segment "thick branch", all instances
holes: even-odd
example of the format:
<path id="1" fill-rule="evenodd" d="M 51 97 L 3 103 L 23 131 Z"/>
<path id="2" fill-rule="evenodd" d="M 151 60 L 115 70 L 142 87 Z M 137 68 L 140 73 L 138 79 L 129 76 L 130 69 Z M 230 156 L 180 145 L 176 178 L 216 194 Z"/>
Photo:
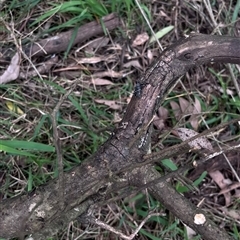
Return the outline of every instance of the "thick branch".
<path id="1" fill-rule="evenodd" d="M 63 216 L 74 210 L 74 207 L 79 206 L 88 197 L 98 192 L 100 188 L 105 187 L 111 178 L 112 174 L 132 166 L 136 159 L 141 159 L 146 153 L 145 143 L 149 134 L 148 127 L 155 111 L 163 100 L 165 95 L 176 82 L 179 77 L 185 73 L 191 68 L 204 63 L 213 62 L 223 62 L 240 63 L 240 38 L 216 36 L 198 35 L 195 34 L 178 42 L 162 53 L 158 59 L 146 72 L 139 81 L 141 88 L 141 93 L 133 97 L 128 107 L 125 115 L 120 125 L 115 131 L 110 139 L 90 158 L 70 172 L 64 174 L 64 180 L 66 188 L 64 193 L 65 199 L 58 199 L 58 189 L 57 180 L 52 181 L 48 184 L 37 189 L 33 193 L 24 195 L 11 199 L 4 200 L 0 205 L 0 211 L 1 215 L 0 222 L 1 236 L 6 238 L 18 236 L 23 233 L 26 234 L 43 231 L 42 229 L 50 228 L 52 224 Z M 65 204 L 65 210 L 60 212 L 58 207 L 62 200 Z M 163 195 L 161 200 L 166 204 L 168 196 Z M 206 226 L 205 230 L 210 236 L 212 231 Z M 173 208 L 180 209 L 183 207 L 177 204 Z M 192 226 L 192 222 L 185 221 L 187 225 Z M 63 228 L 59 222 L 59 228 Z"/>
<path id="2" fill-rule="evenodd" d="M 219 228 L 215 226 L 215 224 L 208 219 L 205 212 L 197 208 L 191 203 L 182 195 L 176 192 L 176 191 L 171 185 L 168 181 L 163 181 L 151 186 L 148 189 L 151 194 L 157 199 L 177 217 L 190 227 L 201 235 L 203 239 L 212 240 L 230 240 L 231 238 L 223 231 L 219 230 Z M 161 176 L 153 167 L 149 166 L 145 166 L 134 171 L 135 174 L 131 174 L 131 180 L 132 184 L 140 187 L 147 182 L 153 181 Z M 194 218 L 196 214 L 203 214 L 206 218 L 206 222 L 203 224 L 198 224 L 194 223 Z"/>
<path id="3" fill-rule="evenodd" d="M 74 35 L 74 30 L 69 30 L 71 31 L 63 32 L 61 33 L 56 36 L 50 37 L 51 38 L 44 39 L 36 43 L 29 44 L 28 46 L 24 48 L 24 52 L 29 56 L 41 56 L 56 53 L 58 53 L 62 51 L 66 51 L 71 41 L 71 39 Z M 85 24 L 81 27 L 78 28 L 76 36 L 72 44 L 73 46 L 77 44 L 81 43 L 85 41 L 91 37 L 103 33 L 103 27 L 96 21 Z M 110 31 L 120 25 L 120 23 L 119 18 L 115 15 L 117 14 L 110 14 L 102 18 L 103 23 L 108 30 Z"/>

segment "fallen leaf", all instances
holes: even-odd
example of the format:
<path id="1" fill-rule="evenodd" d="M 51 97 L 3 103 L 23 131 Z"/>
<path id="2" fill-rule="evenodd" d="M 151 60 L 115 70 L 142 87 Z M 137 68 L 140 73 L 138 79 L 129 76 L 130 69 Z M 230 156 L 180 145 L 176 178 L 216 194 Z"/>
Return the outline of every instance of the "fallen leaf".
<path id="1" fill-rule="evenodd" d="M 103 61 L 103 58 L 101 57 L 90 57 L 88 58 L 82 58 L 78 60 L 78 63 L 83 63 L 81 64 L 86 63 L 87 63 L 91 64 L 96 63 Z"/>
<path id="2" fill-rule="evenodd" d="M 209 140 L 205 137 L 200 137 L 196 139 L 191 141 L 187 144 L 190 144 L 188 145 L 195 149 L 207 149 L 211 151 L 213 150 L 212 146 Z M 195 131 L 191 129 L 183 128 L 177 128 L 177 131 L 179 136 L 182 141 L 188 140 L 188 139 L 197 135 L 198 133 Z"/>
<path id="3" fill-rule="evenodd" d="M 133 48 L 134 47 L 142 45 L 147 41 L 148 41 L 149 37 L 147 33 L 145 32 L 139 35 L 137 35 L 137 36 L 134 40 L 132 44 Z"/>
<path id="4" fill-rule="evenodd" d="M 106 71 L 95 73 L 91 76 L 94 77 L 98 77 L 100 78 L 105 77 L 118 78 L 122 78 L 124 74 L 122 72 L 118 72 L 111 70 L 107 70 L 109 71 Z"/>
<path id="5" fill-rule="evenodd" d="M 110 81 L 105 79 L 99 78 L 95 78 L 97 79 L 91 79 L 91 83 L 94 85 L 100 86 L 105 85 L 113 85 L 115 84 Z"/>
<path id="6" fill-rule="evenodd" d="M 187 115 L 188 114 L 192 114 L 193 110 L 193 107 L 190 102 L 185 99 L 181 97 L 179 99 L 180 108 L 182 112 L 182 113 Z"/>
<path id="7" fill-rule="evenodd" d="M 3 74 L 0 77 L 0 84 L 6 83 L 17 79 L 19 75 L 20 67 L 20 57 L 18 53 L 18 51 L 13 57 L 10 64 Z"/>
<path id="8" fill-rule="evenodd" d="M 164 120 L 156 116 L 155 116 L 153 120 L 153 125 L 159 130 L 165 129 L 163 128 L 165 127 Z"/>
<path id="9" fill-rule="evenodd" d="M 162 130 L 165 126 L 165 122 L 168 117 L 169 112 L 168 111 L 167 109 L 161 106 L 158 110 L 157 112 L 157 116 L 156 114 L 153 121 L 153 124 L 157 129 Z"/>
<path id="10" fill-rule="evenodd" d="M 102 61 L 106 61 L 108 62 L 114 60 L 115 60 L 115 59 L 114 55 L 108 55 L 110 56 L 105 57 L 107 56 L 93 57 L 81 58 L 77 60 L 78 64 L 93 64 L 98 63 Z"/>
<path id="11" fill-rule="evenodd" d="M 224 175 L 218 170 L 214 171 L 209 171 L 208 173 L 209 175 L 218 186 L 221 189 L 223 189 L 227 187 L 228 186 L 224 180 L 225 180 Z M 223 194 L 225 199 L 225 206 L 229 206 L 229 205 L 231 202 L 231 196 L 230 192 L 228 192 Z"/>
<path id="12" fill-rule="evenodd" d="M 158 110 L 157 113 L 159 118 L 164 119 L 162 120 L 166 120 L 168 118 L 169 112 L 167 109 L 161 106 Z"/>
<path id="13" fill-rule="evenodd" d="M 111 109 L 118 110 L 122 108 L 122 106 L 115 101 L 113 100 L 96 99 L 95 98 L 95 102 L 106 105 L 107 106 L 111 108 Z"/>
<path id="14" fill-rule="evenodd" d="M 181 112 L 180 107 L 175 101 L 170 101 L 170 104 L 173 111 L 174 117 L 175 115 L 176 120 L 180 120 L 181 116 Z"/>
<path id="15" fill-rule="evenodd" d="M 201 111 L 201 105 L 199 100 L 197 100 L 199 99 L 195 97 L 195 102 L 194 102 L 192 115 L 189 120 L 189 121 L 191 125 L 194 129 L 195 130 L 197 130 L 199 126 L 199 121 L 200 117 L 199 114 Z"/>

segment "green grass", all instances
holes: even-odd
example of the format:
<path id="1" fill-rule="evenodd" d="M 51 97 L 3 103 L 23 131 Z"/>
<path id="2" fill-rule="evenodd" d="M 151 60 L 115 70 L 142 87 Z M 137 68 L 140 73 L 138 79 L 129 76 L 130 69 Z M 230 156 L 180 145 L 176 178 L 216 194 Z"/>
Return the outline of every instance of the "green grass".
<path id="1" fill-rule="evenodd" d="M 133 18 L 132 17 L 133 13 L 137 17 L 136 11 L 137 11 L 133 0 L 125 0 L 127 1 L 119 0 L 87 0 L 85 1 L 81 0 L 77 0 L 50 2 L 45 2 L 40 0 L 36 0 L 22 1 L 15 0 L 10 3 L 5 5 L 0 15 L 7 22 L 9 18 L 7 13 L 9 12 L 16 13 L 15 17 L 18 19 L 21 18 L 21 19 L 30 12 L 37 8 L 38 5 L 45 9 L 44 11 L 38 10 L 32 17 L 28 24 L 29 29 L 35 30 L 39 28 L 47 22 L 51 21 L 52 25 L 41 33 L 44 34 L 76 27 L 86 22 L 97 20 L 99 21 L 101 17 L 105 16 L 113 12 L 117 12 L 121 16 L 127 16 L 128 22 L 131 23 Z M 147 12 L 148 8 L 143 4 L 143 6 Z M 151 14 L 148 12 L 149 18 Z"/>

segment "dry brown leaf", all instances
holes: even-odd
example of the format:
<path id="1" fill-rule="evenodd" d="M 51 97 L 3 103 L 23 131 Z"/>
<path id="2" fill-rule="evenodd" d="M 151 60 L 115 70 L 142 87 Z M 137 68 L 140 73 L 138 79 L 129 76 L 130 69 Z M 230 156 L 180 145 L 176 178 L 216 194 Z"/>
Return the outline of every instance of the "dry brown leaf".
<path id="1" fill-rule="evenodd" d="M 161 106 L 158 110 L 157 113 L 158 113 L 158 117 L 164 120 L 166 120 L 167 119 L 169 115 L 169 111 L 165 108 Z"/>
<path id="2" fill-rule="evenodd" d="M 115 59 L 114 55 L 110 55 L 107 57 L 105 56 L 95 57 L 81 58 L 76 61 L 80 64 L 93 64 L 98 63 L 102 61 L 106 61 L 108 62 L 114 60 L 115 60 Z"/>
<path id="3" fill-rule="evenodd" d="M 157 129 L 162 130 L 165 126 L 165 122 L 168 117 L 169 112 L 168 111 L 167 109 L 161 106 L 158 110 L 157 113 L 158 114 L 154 116 L 153 124 Z"/>
<path id="4" fill-rule="evenodd" d="M 137 35 L 137 36 L 134 40 L 132 46 L 134 47 L 142 45 L 147 41 L 149 40 L 149 37 L 147 33 L 145 32 L 139 35 Z"/>
<path id="5" fill-rule="evenodd" d="M 97 79 L 91 79 L 91 83 L 94 85 L 100 86 L 105 85 L 113 85 L 115 84 L 110 81 L 105 79 L 99 78 L 95 78 Z"/>
<path id="6" fill-rule="evenodd" d="M 102 57 L 90 57 L 88 58 L 82 58 L 78 60 L 78 63 L 85 64 L 83 63 L 87 64 L 85 63 L 91 64 L 98 63 L 104 60 L 103 59 Z"/>
<path id="7" fill-rule="evenodd" d="M 201 108 L 201 104 L 198 98 L 195 97 L 194 107 L 194 111 L 197 111 L 195 112 L 200 113 L 202 109 Z"/>
<path id="8" fill-rule="evenodd" d="M 214 171 L 210 171 L 209 174 L 214 181 L 216 182 L 220 189 L 223 189 L 227 187 L 227 185 L 224 180 L 225 180 L 225 179 L 222 173 L 218 170 Z"/>
<path id="9" fill-rule="evenodd" d="M 170 101 L 171 109 L 172 107 L 173 113 L 174 115 L 177 120 L 180 120 L 181 116 L 181 112 L 179 104 L 174 101 Z"/>
<path id="10" fill-rule="evenodd" d="M 191 141 L 187 144 L 190 144 L 188 145 L 195 149 L 207 149 L 211 151 L 213 150 L 212 146 L 209 140 L 205 137 L 200 137 L 196 139 L 192 141 Z M 197 135 L 198 133 L 195 131 L 191 129 L 183 128 L 177 128 L 177 131 L 179 136 L 182 141 L 188 140 L 188 139 Z"/>
<path id="11" fill-rule="evenodd" d="M 193 113 L 189 120 L 189 121 L 191 125 L 194 129 L 195 130 L 197 130 L 199 126 L 199 122 L 200 116 L 198 115 L 201 111 L 201 105 L 199 100 L 195 97 L 195 100 L 193 108 Z"/>
<path id="12" fill-rule="evenodd" d="M 193 112 L 193 107 L 190 102 L 185 99 L 181 97 L 179 99 L 180 108 L 182 112 L 182 113 L 187 114 L 192 114 Z"/>
<path id="13" fill-rule="evenodd" d="M 0 77 L 0 84 L 3 84 L 17 79 L 19 75 L 20 67 L 20 56 L 17 52 L 13 57 L 9 66 L 8 67 Z"/>
<path id="14" fill-rule="evenodd" d="M 215 183 L 217 184 L 220 189 L 223 189 L 227 187 L 229 185 L 227 185 L 223 174 L 218 170 L 214 171 L 212 171 L 208 172 L 208 173 Z M 225 206 L 229 206 L 229 205 L 231 202 L 231 196 L 230 192 L 228 192 L 223 194 L 225 199 Z"/>
<path id="15" fill-rule="evenodd" d="M 191 119 L 189 119 L 189 121 L 194 130 L 197 130 L 199 125 L 199 122 L 197 117 L 194 116 L 196 115 L 192 115 L 193 118 Z"/>
<path id="16" fill-rule="evenodd" d="M 100 78 L 105 77 L 118 78 L 122 78 L 124 74 L 122 72 L 118 72 L 111 70 L 107 70 L 109 71 L 106 71 L 95 73 L 91 76 L 94 77 L 98 77 Z"/>
<path id="17" fill-rule="evenodd" d="M 8 109 L 12 112 L 16 113 L 20 115 L 22 115 L 25 113 L 20 109 L 22 108 L 20 108 L 14 103 L 10 101 L 6 101 L 6 105 Z"/>
<path id="18" fill-rule="evenodd" d="M 111 109 L 118 110 L 122 108 L 122 106 L 115 101 L 113 100 L 96 99 L 95 98 L 95 102 L 106 105 L 107 106 L 111 108 Z"/>
<path id="19" fill-rule="evenodd" d="M 153 125 L 159 130 L 160 130 L 164 129 L 165 123 L 164 125 L 164 120 L 156 116 L 155 116 L 153 120 Z"/>

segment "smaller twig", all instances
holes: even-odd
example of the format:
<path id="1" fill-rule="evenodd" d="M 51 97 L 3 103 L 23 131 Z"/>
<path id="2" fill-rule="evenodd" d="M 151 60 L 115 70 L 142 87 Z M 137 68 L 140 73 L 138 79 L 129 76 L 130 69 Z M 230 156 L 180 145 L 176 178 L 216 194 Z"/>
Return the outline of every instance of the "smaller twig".
<path id="1" fill-rule="evenodd" d="M 58 178 L 59 190 L 58 192 L 59 196 L 59 200 L 61 200 L 61 204 L 65 203 L 64 202 L 64 178 L 63 168 L 64 168 L 63 162 L 63 158 L 61 145 L 60 140 L 58 133 L 57 124 L 57 114 L 60 108 L 63 103 L 79 82 L 81 80 L 77 80 L 69 90 L 62 96 L 57 104 L 53 110 L 50 116 L 52 121 L 53 135 L 53 139 L 54 145 L 56 149 L 57 158 L 58 168 Z M 62 209 L 61 206 L 60 209 Z"/>
<path id="2" fill-rule="evenodd" d="M 208 129 L 201 133 L 196 135 L 181 143 L 168 148 L 159 152 L 154 153 L 146 155 L 143 157 L 145 161 L 144 164 L 160 160 L 166 157 L 167 156 L 168 158 L 170 153 L 171 154 L 172 152 L 172 156 L 176 154 L 183 153 L 183 149 L 189 150 L 192 148 L 187 144 L 198 138 L 206 136 L 213 133 L 218 130 L 227 126 L 234 123 L 239 122 L 240 119 L 238 118 L 239 119 L 234 119 L 228 122 L 224 123 L 221 124 L 215 127 Z"/>
<path id="3" fill-rule="evenodd" d="M 48 73 L 53 66 L 57 63 L 58 59 L 58 57 L 53 55 L 51 58 L 46 61 L 42 63 L 41 63 L 39 67 L 36 67 L 37 71 L 35 69 L 30 71 L 24 72 L 20 72 L 19 77 L 19 78 L 24 79 L 31 78 L 37 76 L 39 76 L 39 74 L 43 74 Z"/>
<path id="4" fill-rule="evenodd" d="M 162 216 L 162 213 L 149 213 L 147 217 L 143 220 L 133 233 L 129 236 L 126 235 L 100 220 L 96 219 L 90 219 L 91 223 L 95 224 L 100 227 L 104 229 L 114 233 L 118 236 L 122 238 L 122 239 L 131 240 L 136 236 L 141 229 L 143 225 L 147 222 L 148 219 L 154 216 Z"/>
<path id="5" fill-rule="evenodd" d="M 227 152 L 239 149 L 240 148 L 240 144 L 232 146 L 226 148 L 222 148 L 220 151 L 216 152 L 213 153 L 209 155 L 202 161 L 200 162 L 203 163 L 213 158 L 214 157 L 218 156 L 222 154 L 225 154 Z M 230 164 L 230 168 L 232 167 Z"/>
<path id="6" fill-rule="evenodd" d="M 143 190 L 160 182 L 164 182 L 174 178 L 182 178 L 183 175 L 182 174 L 188 170 L 193 167 L 195 167 L 201 164 L 203 164 L 207 161 L 211 159 L 224 153 L 226 153 L 240 148 L 240 144 L 237 145 L 233 146 L 232 146 L 225 149 L 221 149 L 221 151 L 212 153 L 207 156 L 204 158 L 193 163 L 191 162 L 181 167 L 174 171 L 170 172 L 165 175 L 151 181 L 145 184 L 141 185 L 141 187 L 139 187 L 137 191 L 139 191 Z M 131 172 L 130 174 L 132 174 Z"/>
<path id="7" fill-rule="evenodd" d="M 214 28 L 215 26 L 215 32 L 217 29 L 218 34 L 221 35 L 222 35 L 221 30 L 220 32 L 219 24 L 217 24 L 216 20 L 215 20 L 213 12 L 209 0 L 205 0 L 203 1 L 206 8 L 213 23 Z M 240 89 L 236 78 L 233 72 L 233 70 L 231 64 L 227 63 L 229 64 L 226 64 L 228 69 L 233 82 L 234 86 L 236 89 L 236 91 L 239 97 L 240 97 Z"/>
<path id="8" fill-rule="evenodd" d="M 191 150 L 191 148 L 189 145 L 190 142 L 201 137 L 204 137 L 214 133 L 216 131 L 229 125 L 240 121 L 239 117 L 238 119 L 234 119 L 230 121 L 219 125 L 210 129 L 208 129 L 201 133 L 196 135 L 181 143 L 167 148 L 155 153 L 147 154 L 142 157 L 142 160 L 137 163 L 132 164 L 121 169 L 121 171 L 114 173 L 117 174 L 123 172 L 130 171 L 137 167 L 139 167 L 152 163 L 159 161 L 166 158 L 170 158 L 179 154 L 183 154 Z M 221 152 L 222 151 L 227 152 L 229 148 L 219 151 Z M 219 155 L 221 154 L 220 152 Z"/>

